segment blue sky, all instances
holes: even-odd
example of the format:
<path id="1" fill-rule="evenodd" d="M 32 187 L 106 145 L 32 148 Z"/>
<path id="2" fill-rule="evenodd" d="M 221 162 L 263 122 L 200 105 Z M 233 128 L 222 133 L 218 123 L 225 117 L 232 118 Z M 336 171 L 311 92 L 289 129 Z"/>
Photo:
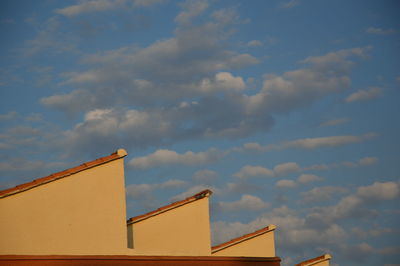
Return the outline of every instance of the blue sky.
<path id="1" fill-rule="evenodd" d="M 283 258 L 283 265 L 289 265 L 326 253 L 332 253 L 334 265 L 396 265 L 400 264 L 399 221 L 399 137 L 400 37 L 399 3 L 395 1 L 330 1 L 324 0 L 258 1 L 164 1 L 158 0 L 6 1 L 0 3 L 0 29 L 2 36 L 0 55 L 0 126 L 0 187 L 7 188 L 109 154 L 122 147 L 130 153 L 126 159 L 127 216 L 134 216 L 207 188 L 215 191 L 210 202 L 213 238 L 215 244 L 271 224 L 276 224 L 277 254 Z"/>

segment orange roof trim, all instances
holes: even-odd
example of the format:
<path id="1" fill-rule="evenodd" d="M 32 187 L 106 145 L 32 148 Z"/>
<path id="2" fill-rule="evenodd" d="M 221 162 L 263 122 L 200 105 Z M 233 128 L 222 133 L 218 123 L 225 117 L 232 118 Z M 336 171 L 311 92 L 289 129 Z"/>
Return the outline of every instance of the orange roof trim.
<path id="1" fill-rule="evenodd" d="M 296 266 L 310 266 L 324 261 L 329 260 L 332 258 L 330 254 L 326 254 L 312 259 L 307 260 L 295 265 Z"/>
<path id="2" fill-rule="evenodd" d="M 77 173 L 106 163 L 115 160 L 120 159 L 126 156 L 127 152 L 123 149 L 118 149 L 117 151 L 108 156 L 102 157 L 92 161 L 86 162 L 78 166 L 71 168 L 65 170 L 60 172 L 54 173 L 48 176 L 37 179 L 27 183 L 21 184 L 11 188 L 0 191 L 0 198 L 2 198 L 18 193 L 25 191 L 44 184 L 72 175 Z"/>
<path id="3" fill-rule="evenodd" d="M 151 217 L 162 213 L 176 208 L 194 201 L 210 196 L 212 193 L 212 191 L 207 189 L 196 194 L 183 200 L 172 203 L 159 208 L 153 211 L 151 211 L 142 215 L 136 216 L 128 219 L 127 222 L 128 225 L 131 224 L 147 219 Z"/>
<path id="4" fill-rule="evenodd" d="M 212 247 L 212 253 L 215 253 L 219 251 L 234 245 L 238 244 L 242 242 L 253 238 L 266 233 L 272 231 L 276 229 L 276 226 L 272 224 L 265 227 L 263 228 L 251 233 L 244 235 L 240 237 L 235 238 L 227 242 Z"/>

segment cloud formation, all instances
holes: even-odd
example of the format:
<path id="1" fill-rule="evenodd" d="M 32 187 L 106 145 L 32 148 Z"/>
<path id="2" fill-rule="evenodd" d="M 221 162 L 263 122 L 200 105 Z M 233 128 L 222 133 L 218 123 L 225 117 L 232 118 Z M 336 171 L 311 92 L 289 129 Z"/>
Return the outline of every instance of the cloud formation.
<path id="1" fill-rule="evenodd" d="M 258 197 L 252 195 L 244 194 L 239 200 L 231 202 L 219 202 L 218 205 L 219 209 L 223 211 L 240 211 L 244 210 L 257 211 L 267 208 L 271 205 Z"/>
<path id="2" fill-rule="evenodd" d="M 69 17 L 73 17 L 84 14 L 89 13 L 101 12 L 132 7 L 144 7 L 151 6 L 158 3 L 162 2 L 162 0 L 81 0 L 78 4 L 69 6 L 55 10 L 56 13 Z"/>
<path id="3" fill-rule="evenodd" d="M 348 219 L 352 219 L 362 223 L 359 216 L 372 215 L 368 211 L 372 208 L 381 201 L 396 200 L 400 196 L 399 187 L 399 182 L 376 182 L 371 185 L 363 186 L 358 187 L 354 193 L 343 197 L 342 195 L 349 192 L 348 189 L 340 187 L 321 187 L 317 189 L 313 189 L 311 193 L 305 193 L 309 200 L 316 201 L 326 200 L 330 196 L 335 195 L 339 197 L 337 204 L 326 207 L 316 207 L 312 209 L 310 214 L 302 214 L 303 210 L 297 208 L 292 209 L 284 205 L 280 207 L 269 210 L 248 223 L 216 221 L 212 223 L 212 234 L 214 243 L 220 243 L 230 239 L 256 230 L 270 224 L 274 224 L 278 225 L 279 233 L 279 238 L 276 238 L 277 249 L 285 250 L 286 252 L 290 251 L 292 255 L 297 254 L 301 257 L 306 253 L 312 253 L 330 250 L 335 250 L 335 258 L 348 258 L 350 248 L 356 252 L 351 252 L 352 261 L 360 262 L 368 252 L 373 252 L 377 254 L 396 252 L 396 247 L 373 248 L 368 244 L 364 242 L 357 243 L 351 245 L 347 244 L 349 238 L 366 237 L 377 237 L 383 234 L 391 232 L 393 229 L 383 228 L 372 228 L 367 232 L 363 232 L 358 229 L 348 228 L 341 224 Z M 371 227 L 370 219 L 364 221 Z"/>
<path id="4" fill-rule="evenodd" d="M 309 223 L 327 226 L 340 220 L 357 217 L 370 217 L 375 214 L 373 209 L 371 208 L 374 204 L 378 204 L 383 201 L 392 200 L 397 199 L 400 195 L 400 182 L 390 182 L 376 182 L 371 185 L 358 187 L 356 193 L 343 198 L 335 205 L 324 208 L 316 207 L 313 212 L 308 215 L 307 218 Z"/>
<path id="5" fill-rule="evenodd" d="M 349 136 L 335 136 L 315 138 L 310 138 L 300 139 L 283 143 L 282 146 L 285 148 L 295 148 L 310 149 L 314 149 L 324 147 L 333 147 L 362 142 L 371 139 L 377 135 L 373 133 L 368 133 L 368 134 L 357 136 L 347 135 Z"/>
<path id="6" fill-rule="evenodd" d="M 340 187 L 330 186 L 324 186 L 322 187 L 316 187 L 308 191 L 304 192 L 301 193 L 302 197 L 303 197 L 303 201 L 308 202 L 323 202 L 327 201 L 331 199 L 333 195 L 339 195 L 347 192 L 349 190 L 348 189 Z"/>
<path id="7" fill-rule="evenodd" d="M 284 163 L 276 165 L 273 169 L 274 169 L 274 173 L 279 176 L 281 175 L 285 175 L 290 173 L 297 172 L 301 170 L 300 166 L 297 163 L 293 162 L 286 162 L 288 163 Z"/>
<path id="8" fill-rule="evenodd" d="M 183 186 L 187 184 L 187 182 L 182 180 L 172 179 L 166 181 L 162 183 L 148 184 L 147 183 L 141 184 L 131 184 L 126 186 L 126 196 L 134 199 L 149 198 L 154 191 L 159 189 L 163 189 L 178 188 Z"/>
<path id="9" fill-rule="evenodd" d="M 104 150 L 127 142 L 131 147 L 140 148 L 155 147 L 183 140 L 196 139 L 238 138 L 247 137 L 259 132 L 267 132 L 274 125 L 273 114 L 286 113 L 311 104 L 325 95 L 338 92 L 349 87 L 351 68 L 356 58 L 364 57 L 369 48 L 359 48 L 345 49 L 319 56 L 308 57 L 300 62 L 303 67 L 279 75 L 275 74 L 265 75 L 262 87 L 253 94 L 247 94 L 247 85 L 243 77 L 235 74 L 235 70 L 259 63 L 259 59 L 249 54 L 229 49 L 227 43 L 237 24 L 242 23 L 235 9 L 221 9 L 208 14 L 208 3 L 203 1 L 185 3 L 181 5 L 182 10 L 176 17 L 176 28 L 172 37 L 156 41 L 145 47 L 138 47 L 132 44 L 117 49 L 81 56 L 82 71 L 64 73 L 59 85 L 65 88 L 65 93 L 48 96 L 41 99 L 43 105 L 71 114 L 85 113 L 84 120 L 66 132 L 64 144 L 72 155 L 78 148 L 84 147 L 100 149 L 99 143 L 103 143 Z M 80 2 L 63 11 L 66 14 L 79 14 L 91 10 L 107 10 L 114 1 L 99 1 Z M 92 119 L 92 113 L 101 113 L 102 119 Z M 119 1 L 117 6 L 128 5 L 127 1 Z M 201 20 L 202 15 L 208 17 L 208 21 Z"/>
<path id="10" fill-rule="evenodd" d="M 308 183 L 319 181 L 321 181 L 324 179 L 316 175 L 310 174 L 301 174 L 297 179 L 297 180 L 282 179 L 277 181 L 275 185 L 276 187 L 281 188 L 294 188 L 300 185 L 304 185 Z"/>
<path id="11" fill-rule="evenodd" d="M 211 170 L 205 169 L 204 170 L 200 170 L 195 172 L 192 177 L 192 178 L 196 183 L 209 184 L 213 183 L 218 177 L 219 176 L 217 172 Z"/>
<path id="12" fill-rule="evenodd" d="M 212 148 L 204 152 L 200 152 L 196 153 L 191 151 L 188 151 L 182 154 L 176 152 L 171 150 L 162 149 L 158 150 L 151 154 L 147 156 L 133 158 L 128 164 L 130 166 L 134 168 L 143 169 L 157 167 L 161 166 L 182 165 L 190 166 L 195 165 L 200 165 L 209 163 L 214 162 L 224 157 L 225 153 L 218 150 L 214 148 Z"/>
<path id="13" fill-rule="evenodd" d="M 276 187 L 281 188 L 293 188 L 297 186 L 297 183 L 295 181 L 286 179 L 282 179 L 278 181 L 277 181 L 275 185 Z"/>
<path id="14" fill-rule="evenodd" d="M 366 31 L 367 33 L 379 35 L 386 35 L 395 34 L 397 31 L 393 29 L 385 29 L 374 27 L 369 27 Z"/>
<path id="15" fill-rule="evenodd" d="M 348 96 L 345 100 L 348 103 L 359 101 L 365 101 L 377 98 L 378 97 L 381 95 L 383 90 L 382 89 L 377 87 L 374 87 L 367 90 L 359 90 L 356 92 Z"/>
<path id="16" fill-rule="evenodd" d="M 274 176 L 274 172 L 271 170 L 270 169 L 259 166 L 246 165 L 239 170 L 240 171 L 232 175 L 238 178 L 244 179 L 249 177 L 262 176 Z"/>
<path id="17" fill-rule="evenodd" d="M 324 179 L 320 177 L 319 176 L 311 174 L 303 174 L 299 176 L 297 180 L 298 182 L 303 184 L 312 182 L 321 181 Z"/>
<path id="18" fill-rule="evenodd" d="M 342 146 L 355 143 L 363 142 L 372 139 L 378 135 L 374 133 L 367 133 L 367 134 L 355 136 L 353 135 L 349 135 L 320 137 L 297 139 L 283 142 L 276 144 L 261 145 L 261 144 L 255 142 L 247 143 L 243 144 L 242 147 L 237 147 L 231 150 L 237 151 L 256 152 L 268 152 L 278 150 L 282 150 L 294 148 L 297 149 L 314 149 L 326 147 L 333 147 Z"/>
<path id="19" fill-rule="evenodd" d="M 331 119 L 323 122 L 318 126 L 324 127 L 329 126 L 335 126 L 337 125 L 346 123 L 350 121 L 350 119 L 348 118 L 339 118 L 335 119 Z"/>

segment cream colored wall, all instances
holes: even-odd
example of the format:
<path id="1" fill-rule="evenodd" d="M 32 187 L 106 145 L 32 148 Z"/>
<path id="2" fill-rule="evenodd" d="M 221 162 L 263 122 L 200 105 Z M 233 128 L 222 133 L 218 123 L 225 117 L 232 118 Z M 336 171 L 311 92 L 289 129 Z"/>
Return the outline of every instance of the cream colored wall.
<path id="1" fill-rule="evenodd" d="M 270 231 L 263 234 L 244 241 L 220 250 L 212 254 L 215 256 L 235 256 L 258 257 L 275 257 L 275 250 L 274 231 Z"/>
<path id="2" fill-rule="evenodd" d="M 133 249 L 129 254 L 154 255 L 181 255 L 206 256 L 210 255 L 210 230 L 208 204 L 208 197 L 188 203 L 184 205 L 130 225 L 127 226 L 132 228 L 127 231 L 131 231 L 130 237 L 133 239 Z"/>
<path id="3" fill-rule="evenodd" d="M 121 254 L 126 253 L 127 248 L 126 231 L 126 213 L 123 159 L 118 159 L 107 163 L 43 185 L 0 199 L 0 254 L 68 254 L 81 255 L 88 254 L 92 255 Z"/>

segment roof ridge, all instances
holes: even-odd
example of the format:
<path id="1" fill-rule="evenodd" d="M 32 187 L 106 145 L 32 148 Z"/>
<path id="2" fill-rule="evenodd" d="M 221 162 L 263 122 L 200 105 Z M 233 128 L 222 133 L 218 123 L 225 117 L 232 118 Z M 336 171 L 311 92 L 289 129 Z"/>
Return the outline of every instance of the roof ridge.
<path id="1" fill-rule="evenodd" d="M 17 185 L 17 186 L 0 191 L 0 198 L 2 198 L 16 194 L 33 188 L 56 180 L 72 175 L 77 173 L 94 167 L 111 161 L 125 157 L 128 153 L 123 149 L 119 149 L 110 155 L 98 158 L 94 160 L 83 163 L 82 164 L 59 172 L 53 173 L 47 176 L 39 178 L 29 182 Z"/>
<path id="2" fill-rule="evenodd" d="M 262 234 L 272 231 L 276 229 L 276 226 L 272 224 L 269 225 L 251 233 L 246 234 L 236 238 L 234 238 L 228 241 L 212 247 L 211 249 L 213 254 L 214 253 L 217 252 L 223 249 L 227 248 L 231 246 L 250 239 Z"/>
<path id="3" fill-rule="evenodd" d="M 325 254 L 321 256 L 320 256 L 307 260 L 295 265 L 296 266 L 304 266 L 311 265 L 309 266 L 316 264 L 314 263 L 320 262 L 326 260 L 330 260 L 332 258 L 330 254 Z M 310 264 L 311 263 L 313 264 Z"/>
<path id="4" fill-rule="evenodd" d="M 160 207 L 155 210 L 148 212 L 144 214 L 132 217 L 127 220 L 127 224 L 132 224 L 146 219 L 151 217 L 181 206 L 194 201 L 210 196 L 213 192 L 211 190 L 207 189 L 206 189 L 194 195 L 182 200 L 174 202 L 170 204 Z"/>

